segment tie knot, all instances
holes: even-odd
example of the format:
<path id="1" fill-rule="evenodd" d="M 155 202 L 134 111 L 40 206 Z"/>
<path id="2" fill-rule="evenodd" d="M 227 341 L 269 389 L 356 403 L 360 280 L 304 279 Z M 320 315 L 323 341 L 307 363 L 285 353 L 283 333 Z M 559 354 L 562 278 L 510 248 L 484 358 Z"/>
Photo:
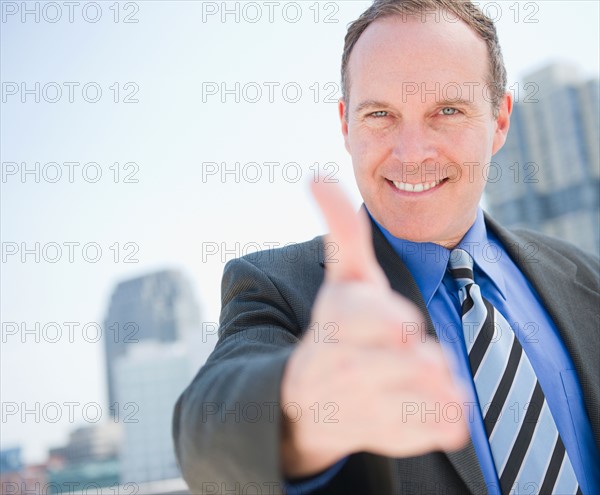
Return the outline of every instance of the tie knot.
<path id="1" fill-rule="evenodd" d="M 455 280 L 462 281 L 462 286 L 470 283 L 474 283 L 473 265 L 473 261 L 470 255 L 464 249 L 455 249 L 451 251 L 449 261 L 449 266 L 451 274 Z"/>

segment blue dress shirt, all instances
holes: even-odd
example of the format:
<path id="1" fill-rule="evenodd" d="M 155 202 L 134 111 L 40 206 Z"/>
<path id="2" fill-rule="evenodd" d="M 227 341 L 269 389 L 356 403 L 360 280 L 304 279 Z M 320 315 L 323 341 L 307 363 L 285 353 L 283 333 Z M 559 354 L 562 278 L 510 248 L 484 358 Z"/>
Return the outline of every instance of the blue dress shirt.
<path id="1" fill-rule="evenodd" d="M 483 214 L 480 208 L 475 222 L 457 246 L 467 251 L 473 257 L 475 280 L 484 296 L 502 313 L 511 326 L 529 359 L 546 397 L 547 402 L 569 456 L 582 491 L 585 495 L 600 494 L 600 455 L 594 440 L 590 422 L 585 409 L 581 387 L 571 358 L 553 322 L 541 302 L 537 293 L 512 260 L 498 239 L 486 229 Z M 464 408 L 477 457 L 490 495 L 500 494 L 500 487 L 470 370 L 461 321 L 461 307 L 455 282 L 447 270 L 450 250 L 433 243 L 416 243 L 396 238 L 375 221 L 385 237 L 410 271 L 418 286 L 429 311 L 435 330 L 448 360 L 455 368 L 454 373 L 465 385 L 470 397 Z M 328 470 L 306 482 L 288 485 L 288 494 L 307 493 L 327 483 L 339 470 L 346 460 L 342 459 Z M 516 415 L 525 413 L 523 405 L 515 405 L 510 412 Z"/>

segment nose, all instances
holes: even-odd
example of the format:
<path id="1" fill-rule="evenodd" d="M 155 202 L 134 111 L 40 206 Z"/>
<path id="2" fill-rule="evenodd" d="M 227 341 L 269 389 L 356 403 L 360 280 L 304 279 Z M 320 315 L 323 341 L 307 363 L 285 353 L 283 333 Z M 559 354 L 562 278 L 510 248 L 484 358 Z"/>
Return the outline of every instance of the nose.
<path id="1" fill-rule="evenodd" d="M 394 158 L 402 164 L 404 170 L 412 169 L 417 170 L 421 169 L 425 164 L 435 162 L 437 155 L 435 140 L 435 131 L 422 122 L 403 120 L 397 127 L 396 132 L 393 153 Z"/>

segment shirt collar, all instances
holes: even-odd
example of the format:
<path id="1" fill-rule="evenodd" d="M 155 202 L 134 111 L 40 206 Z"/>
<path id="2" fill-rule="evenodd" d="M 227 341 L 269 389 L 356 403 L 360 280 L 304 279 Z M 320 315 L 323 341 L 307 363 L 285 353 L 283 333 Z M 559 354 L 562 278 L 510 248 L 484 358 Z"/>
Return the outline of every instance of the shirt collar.
<path id="1" fill-rule="evenodd" d="M 487 230 L 483 211 L 479 207 L 476 218 L 474 223 L 456 247 L 463 249 L 469 253 L 474 260 L 475 268 L 480 270 L 495 286 L 502 298 L 506 300 L 505 293 L 505 282 L 503 273 L 499 262 L 502 256 L 506 256 L 506 253 L 499 243 Z M 478 275 L 476 269 L 475 279 Z"/>
<path id="2" fill-rule="evenodd" d="M 373 221 L 381 231 L 386 239 L 411 273 L 420 291 L 427 306 L 443 280 L 446 270 L 451 250 L 433 243 L 418 243 L 395 237 L 375 220 L 369 213 Z M 505 254 L 501 246 L 487 233 L 483 211 L 479 207 L 475 221 L 457 246 L 470 254 L 474 261 L 477 268 L 490 279 L 504 299 L 505 284 L 503 275 L 498 262 L 501 256 Z"/>

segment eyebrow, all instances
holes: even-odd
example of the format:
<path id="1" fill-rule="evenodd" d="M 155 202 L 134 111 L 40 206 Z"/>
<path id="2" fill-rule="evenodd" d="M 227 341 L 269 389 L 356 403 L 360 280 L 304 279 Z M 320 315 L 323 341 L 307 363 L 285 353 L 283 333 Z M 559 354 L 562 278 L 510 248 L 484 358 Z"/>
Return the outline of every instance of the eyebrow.
<path id="1" fill-rule="evenodd" d="M 474 106 L 474 102 L 470 100 L 461 98 L 457 98 L 459 99 L 452 99 L 448 100 L 448 99 L 441 100 L 438 104 L 444 106 L 448 106 L 452 107 L 453 106 L 472 107 Z"/>
<path id="2" fill-rule="evenodd" d="M 372 100 L 365 100 L 358 104 L 356 108 L 353 113 L 359 113 L 366 109 L 377 108 L 389 108 L 394 106 L 384 101 Z M 457 99 L 445 99 L 435 103 L 438 104 L 436 105 L 454 107 L 452 106 L 462 107 L 466 107 L 470 108 L 474 106 L 474 102 L 473 101 L 461 98 Z M 412 96 L 418 96 L 416 95 L 409 95 Z"/>
<path id="3" fill-rule="evenodd" d="M 381 108 L 382 107 L 389 107 L 393 106 L 385 102 L 374 100 L 365 100 L 360 103 L 356 108 L 353 113 L 359 113 L 366 109 L 377 107 Z"/>

